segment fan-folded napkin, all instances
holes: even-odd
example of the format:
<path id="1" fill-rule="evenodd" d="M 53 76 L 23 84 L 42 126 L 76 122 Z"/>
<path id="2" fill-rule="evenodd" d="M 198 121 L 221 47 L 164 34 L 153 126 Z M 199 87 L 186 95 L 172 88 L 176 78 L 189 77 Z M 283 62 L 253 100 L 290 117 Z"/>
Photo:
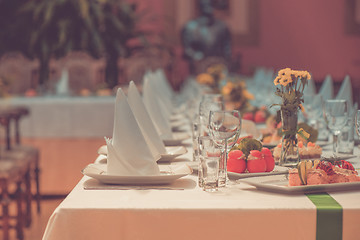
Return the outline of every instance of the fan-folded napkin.
<path id="1" fill-rule="evenodd" d="M 349 104 L 349 108 L 352 108 L 353 102 L 352 91 L 352 87 L 350 79 L 351 78 L 347 75 L 344 79 L 344 81 L 343 81 L 336 97 L 336 99 L 343 99 L 347 100 L 348 104 Z"/>
<path id="2" fill-rule="evenodd" d="M 130 176 L 159 175 L 160 173 L 156 160 L 148 146 L 146 141 L 127 100 L 125 95 L 120 87 L 117 92 L 115 106 L 114 122 L 112 139 L 106 139 L 108 153 L 107 166 L 107 171 L 109 175 Z"/>
<path id="3" fill-rule="evenodd" d="M 163 104 L 161 104 L 161 99 L 159 99 L 158 95 L 154 92 L 150 83 L 150 79 L 146 76 L 144 76 L 143 93 L 143 100 L 146 108 L 155 126 L 158 133 L 161 137 L 163 139 L 171 139 L 172 137 L 172 132 L 170 123 L 169 114 Z"/>
<path id="4" fill-rule="evenodd" d="M 164 144 L 156 130 L 155 126 L 150 117 L 149 113 L 148 113 L 136 86 L 132 80 L 129 85 L 128 94 L 128 101 L 130 105 L 132 111 L 138 123 L 141 130 L 150 149 L 153 153 L 160 154 L 166 154 L 166 150 Z"/>

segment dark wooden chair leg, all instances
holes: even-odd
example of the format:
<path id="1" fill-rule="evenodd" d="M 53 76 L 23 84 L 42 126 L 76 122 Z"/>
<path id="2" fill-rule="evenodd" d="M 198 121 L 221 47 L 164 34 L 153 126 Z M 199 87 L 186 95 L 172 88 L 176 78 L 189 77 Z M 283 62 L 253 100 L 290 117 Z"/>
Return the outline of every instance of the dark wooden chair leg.
<path id="1" fill-rule="evenodd" d="M 31 204 L 32 200 L 31 185 L 31 180 L 30 169 L 28 169 L 25 175 L 25 194 L 26 200 L 25 198 L 26 206 L 25 224 L 26 227 L 28 227 L 31 225 L 32 219 L 32 215 Z"/>
<path id="2" fill-rule="evenodd" d="M 10 222 L 9 210 L 10 198 L 8 190 L 8 183 L 6 179 L 3 179 L 2 181 L 1 179 L 2 198 L 1 202 L 3 214 L 2 219 L 2 220 L 3 240 L 8 240 L 9 238 L 9 231 L 10 225 L 9 220 Z"/>
<path id="3" fill-rule="evenodd" d="M 22 208 L 23 200 L 23 194 L 22 185 L 21 187 L 22 181 L 20 180 L 16 182 L 17 186 L 16 195 L 17 211 L 17 215 L 16 228 L 17 238 L 20 240 L 24 239 L 24 230 L 23 232 L 24 224 L 24 216 Z"/>
<path id="4" fill-rule="evenodd" d="M 35 173 L 36 192 L 36 197 L 35 195 L 37 207 L 37 212 L 38 214 L 41 213 L 41 205 L 40 207 L 41 201 L 40 184 L 40 173 L 39 162 L 37 159 L 34 171 Z"/>

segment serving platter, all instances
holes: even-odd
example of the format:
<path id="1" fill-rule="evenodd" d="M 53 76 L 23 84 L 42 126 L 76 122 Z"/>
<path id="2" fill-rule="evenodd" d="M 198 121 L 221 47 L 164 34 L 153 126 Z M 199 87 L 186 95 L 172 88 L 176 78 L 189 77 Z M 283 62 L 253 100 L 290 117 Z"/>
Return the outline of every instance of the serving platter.
<path id="1" fill-rule="evenodd" d="M 312 193 L 342 191 L 356 190 L 360 190 L 360 182 L 338 183 L 327 184 L 315 185 L 293 186 L 288 186 L 288 177 L 287 179 L 288 174 L 282 174 L 280 175 L 274 175 L 264 176 L 249 178 L 239 179 L 238 182 L 242 182 L 256 187 L 258 190 L 273 192 L 287 194 L 295 194 Z"/>

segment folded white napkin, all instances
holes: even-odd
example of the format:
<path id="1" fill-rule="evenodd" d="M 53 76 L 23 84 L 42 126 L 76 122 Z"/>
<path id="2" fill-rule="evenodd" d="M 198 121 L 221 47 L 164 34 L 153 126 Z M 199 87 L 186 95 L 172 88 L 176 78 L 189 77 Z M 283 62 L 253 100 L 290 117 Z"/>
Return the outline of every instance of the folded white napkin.
<path id="1" fill-rule="evenodd" d="M 107 172 L 112 175 L 127 176 L 159 175 L 160 173 L 156 160 L 148 146 L 146 141 L 124 94 L 120 87 L 117 92 L 116 98 L 114 118 L 113 137 L 112 139 L 106 139 L 108 153 L 107 166 Z"/>
<path id="2" fill-rule="evenodd" d="M 336 97 L 336 99 L 343 99 L 347 100 L 348 104 L 349 104 L 349 108 L 351 109 L 353 104 L 352 89 L 351 81 L 349 76 L 347 75 L 344 79 Z"/>
<path id="3" fill-rule="evenodd" d="M 165 146 L 162 140 L 156 130 L 155 126 L 150 117 L 149 113 L 148 113 L 136 86 L 132 80 L 129 85 L 128 94 L 128 100 L 129 104 L 142 132 L 149 147 L 152 152 L 159 155 L 166 154 Z"/>
<path id="4" fill-rule="evenodd" d="M 56 85 L 55 89 L 56 91 L 56 95 L 59 95 L 66 96 L 70 94 L 69 85 L 69 74 L 67 69 L 63 69 L 61 73 L 61 75 L 59 80 Z"/>
<path id="5" fill-rule="evenodd" d="M 331 75 L 327 75 L 319 91 L 319 95 L 321 96 L 324 101 L 327 100 L 332 99 L 334 98 L 333 81 Z"/>
<path id="6" fill-rule="evenodd" d="M 150 83 L 150 79 L 146 76 L 144 76 L 143 91 L 143 101 L 148 112 L 155 126 L 158 133 L 161 137 L 163 139 L 167 138 L 168 139 L 172 138 L 172 134 L 170 122 L 170 118 L 169 114 L 165 109 L 163 104 L 161 104 L 161 100 L 156 92 L 154 92 L 152 88 Z"/>
<path id="7" fill-rule="evenodd" d="M 166 85 L 167 80 L 165 79 L 164 78 L 160 72 L 156 71 L 157 72 L 150 72 L 146 75 L 149 80 L 150 89 L 157 95 L 160 100 L 162 111 L 166 112 L 166 117 L 169 118 L 174 108 L 174 107 L 172 103 L 173 96 L 171 92 L 165 87 Z"/>

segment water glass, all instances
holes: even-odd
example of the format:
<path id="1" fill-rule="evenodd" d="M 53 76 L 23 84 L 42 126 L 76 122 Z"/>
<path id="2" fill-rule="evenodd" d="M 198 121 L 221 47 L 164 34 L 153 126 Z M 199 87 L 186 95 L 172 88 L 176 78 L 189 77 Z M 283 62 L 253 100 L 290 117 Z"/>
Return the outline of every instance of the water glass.
<path id="1" fill-rule="evenodd" d="M 221 151 L 220 149 L 209 136 L 200 136 L 199 139 L 199 167 L 198 171 L 199 177 L 199 186 L 203 188 L 204 191 L 212 192 L 217 191 L 218 187 L 219 173 L 219 164 L 221 156 Z"/>
<path id="2" fill-rule="evenodd" d="M 354 133 L 355 111 L 353 111 L 349 114 L 348 119 L 346 124 L 343 128 L 339 136 L 339 142 L 338 151 L 339 153 L 348 154 L 353 154 L 354 148 Z"/>
<path id="3" fill-rule="evenodd" d="M 333 134 L 333 149 L 334 153 L 338 153 L 339 149 L 339 147 L 338 149 L 339 143 L 338 138 L 342 130 L 346 124 L 348 120 L 348 105 L 346 100 L 338 99 L 334 99 L 336 100 L 327 100 L 324 104 L 324 118 L 327 125 L 327 126 Z"/>
<path id="4" fill-rule="evenodd" d="M 201 135 L 209 135 L 208 128 L 210 111 L 221 110 L 225 109 L 224 108 L 224 104 L 222 96 L 219 94 L 205 94 L 202 98 L 202 99 L 199 105 L 199 113 L 201 128 Z"/>
<path id="5" fill-rule="evenodd" d="M 360 110 L 357 110 L 355 116 L 355 126 L 358 137 L 360 138 Z"/>
<path id="6" fill-rule="evenodd" d="M 192 123 L 192 136 L 193 154 L 193 161 L 197 161 L 198 159 L 199 152 L 198 139 L 200 136 L 200 132 L 201 127 L 199 117 L 195 117 Z"/>

